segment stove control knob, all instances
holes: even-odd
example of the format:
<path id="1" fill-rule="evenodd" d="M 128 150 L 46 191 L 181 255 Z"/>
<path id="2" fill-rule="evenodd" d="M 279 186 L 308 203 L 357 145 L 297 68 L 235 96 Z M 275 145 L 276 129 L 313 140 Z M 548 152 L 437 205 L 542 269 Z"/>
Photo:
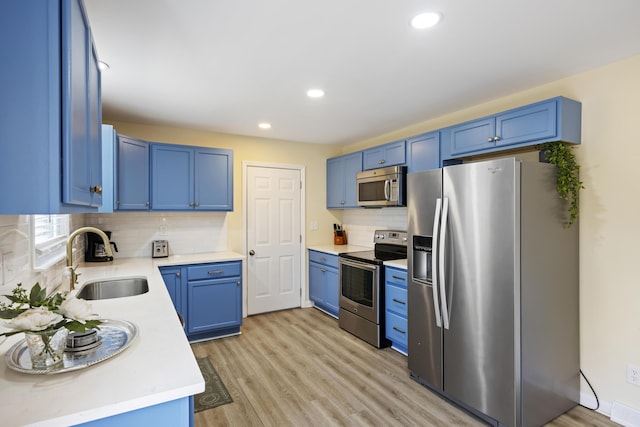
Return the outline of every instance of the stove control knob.
<path id="1" fill-rule="evenodd" d="M 385 236 L 383 235 L 385 234 L 381 234 L 377 237 L 382 240 L 383 240 Z"/>

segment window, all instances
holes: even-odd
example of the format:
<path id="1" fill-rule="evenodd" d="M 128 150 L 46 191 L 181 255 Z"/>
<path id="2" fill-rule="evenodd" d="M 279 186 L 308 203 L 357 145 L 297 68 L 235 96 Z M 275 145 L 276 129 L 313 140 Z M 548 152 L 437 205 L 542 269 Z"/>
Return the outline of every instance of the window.
<path id="1" fill-rule="evenodd" d="M 53 265 L 65 257 L 66 243 L 69 233 L 70 215 L 32 215 L 32 222 L 33 260 L 34 269 L 39 270 L 47 268 Z"/>

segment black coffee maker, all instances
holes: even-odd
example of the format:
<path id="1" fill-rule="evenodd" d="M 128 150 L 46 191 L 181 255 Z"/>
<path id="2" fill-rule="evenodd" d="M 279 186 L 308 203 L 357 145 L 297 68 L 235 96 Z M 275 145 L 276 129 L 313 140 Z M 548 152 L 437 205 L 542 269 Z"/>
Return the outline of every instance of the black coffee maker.
<path id="1" fill-rule="evenodd" d="M 85 234 L 87 235 L 86 241 L 85 262 L 105 262 L 112 261 L 113 257 L 107 255 L 103 239 L 96 233 L 89 232 Z M 115 251 L 118 252 L 117 245 L 113 242 L 109 241 Z M 111 231 L 104 231 L 110 241 L 111 235 Z"/>

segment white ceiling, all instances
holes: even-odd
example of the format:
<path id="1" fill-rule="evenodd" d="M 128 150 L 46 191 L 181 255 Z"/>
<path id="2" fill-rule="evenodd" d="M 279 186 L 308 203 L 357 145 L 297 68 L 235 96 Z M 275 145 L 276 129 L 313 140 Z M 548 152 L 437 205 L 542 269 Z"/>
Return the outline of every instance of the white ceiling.
<path id="1" fill-rule="evenodd" d="M 109 120 L 156 124 L 304 142 L 345 144 L 372 137 L 640 53 L 640 1 L 634 0 L 305 0 L 85 0 L 99 56 L 112 67 L 102 76 L 103 118 Z M 413 14 L 435 10 L 443 15 L 442 23 L 430 30 L 413 30 L 408 23 Z M 323 88 L 327 95 L 321 99 L 307 99 L 306 90 L 313 87 Z M 265 131 L 256 127 L 259 121 L 269 121 L 274 127 Z"/>

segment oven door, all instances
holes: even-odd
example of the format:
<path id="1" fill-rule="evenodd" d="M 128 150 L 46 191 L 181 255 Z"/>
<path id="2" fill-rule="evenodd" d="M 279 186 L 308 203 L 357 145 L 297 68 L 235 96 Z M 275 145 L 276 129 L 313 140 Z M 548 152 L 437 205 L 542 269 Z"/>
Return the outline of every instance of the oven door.
<path id="1" fill-rule="evenodd" d="M 359 262 L 339 257 L 339 279 L 340 289 L 339 304 L 340 308 L 344 309 L 374 323 L 379 324 L 380 284 L 380 266 L 366 263 Z"/>

